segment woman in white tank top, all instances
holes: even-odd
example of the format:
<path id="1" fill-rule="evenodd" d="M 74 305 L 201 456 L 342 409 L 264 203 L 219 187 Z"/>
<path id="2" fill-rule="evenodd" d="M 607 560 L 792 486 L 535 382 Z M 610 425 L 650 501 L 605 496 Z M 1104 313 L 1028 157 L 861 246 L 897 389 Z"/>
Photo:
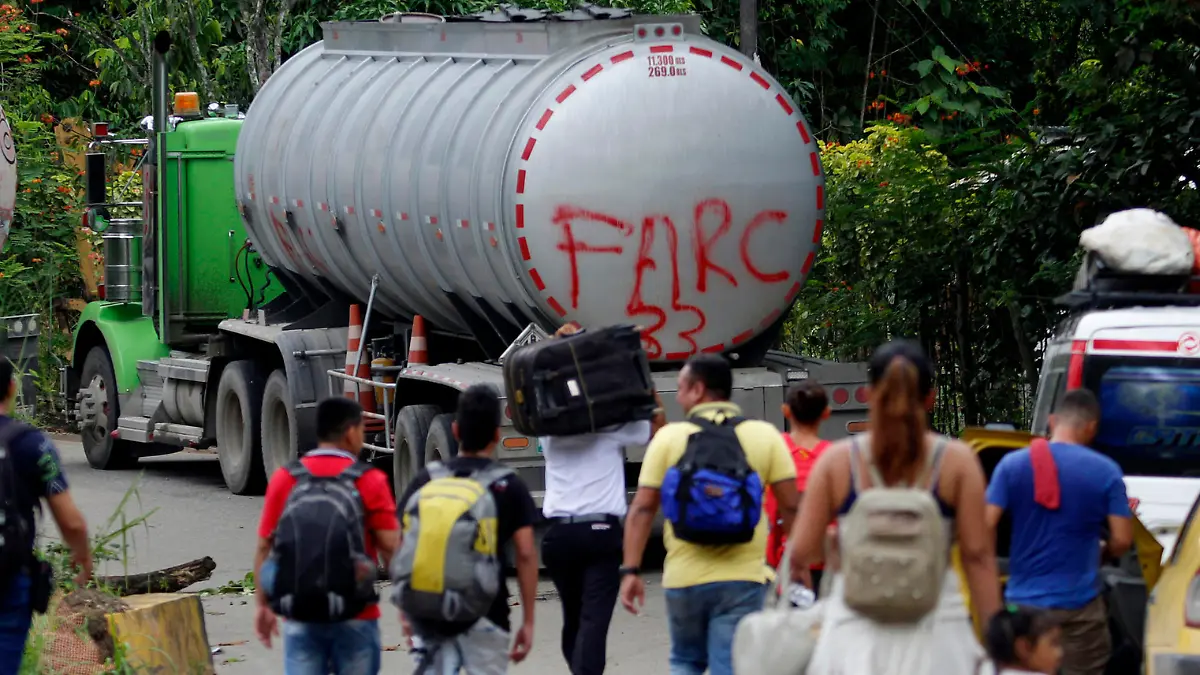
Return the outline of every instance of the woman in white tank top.
<path id="1" fill-rule="evenodd" d="M 933 404 L 932 366 L 920 347 L 910 342 L 891 342 L 878 349 L 869 363 L 871 388 L 869 437 L 863 442 L 842 441 L 826 451 L 814 468 L 793 532 L 792 578 L 821 557 L 826 527 L 848 511 L 857 497 L 852 474 L 865 471 L 869 461 L 889 486 L 906 482 L 915 484 L 917 472 L 927 466 L 936 446 L 942 445 L 929 485 L 945 520 L 948 536 L 958 543 L 972 596 L 983 617 L 990 617 L 1001 607 L 993 538 L 985 523 L 985 479 L 981 466 L 971 450 L 960 442 L 943 439 L 929 432 L 925 413 Z M 808 675 L 972 675 L 991 672 L 972 627 L 970 614 L 963 597 L 958 575 L 948 567 L 936 608 L 912 624 L 881 624 L 857 613 L 844 604 L 844 578 L 834 573 L 815 654 L 807 670 Z"/>

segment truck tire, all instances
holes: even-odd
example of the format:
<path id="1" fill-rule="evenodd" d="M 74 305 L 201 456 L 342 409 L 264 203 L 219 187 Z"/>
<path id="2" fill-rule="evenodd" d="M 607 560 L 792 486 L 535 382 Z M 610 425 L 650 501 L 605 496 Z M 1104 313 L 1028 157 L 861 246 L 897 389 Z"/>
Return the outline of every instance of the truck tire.
<path id="1" fill-rule="evenodd" d="M 262 397 L 261 420 L 261 443 L 263 462 L 266 477 L 270 477 L 280 468 L 285 467 L 299 456 L 299 433 L 297 412 L 294 407 L 286 375 L 284 369 L 276 369 L 267 380 Z"/>
<path id="2" fill-rule="evenodd" d="M 396 420 L 396 445 L 393 456 L 393 479 L 395 495 L 399 499 L 425 462 L 425 447 L 432 421 L 441 413 L 441 409 L 434 405 L 410 405 L 401 409 Z"/>
<path id="3" fill-rule="evenodd" d="M 109 470 L 133 467 L 138 462 L 133 442 L 113 438 L 112 433 L 117 427 L 120 414 L 119 394 L 112 361 L 109 353 L 105 346 L 94 346 L 85 358 L 80 378 L 80 393 L 82 397 L 92 399 L 97 408 L 96 415 L 90 419 L 93 423 L 81 429 L 81 440 L 89 465 L 96 469 Z"/>
<path id="4" fill-rule="evenodd" d="M 238 495 L 261 494 L 266 483 L 260 442 L 261 414 L 264 385 L 262 376 L 252 362 L 245 360 L 229 363 L 222 372 L 217 392 L 216 407 L 216 432 L 219 460 L 224 479 L 231 492 Z"/>
<path id="5" fill-rule="evenodd" d="M 436 462 L 444 462 L 458 455 L 458 442 L 453 435 L 452 424 L 454 420 L 454 414 L 438 414 L 431 422 L 425 448 L 425 464 Z"/>

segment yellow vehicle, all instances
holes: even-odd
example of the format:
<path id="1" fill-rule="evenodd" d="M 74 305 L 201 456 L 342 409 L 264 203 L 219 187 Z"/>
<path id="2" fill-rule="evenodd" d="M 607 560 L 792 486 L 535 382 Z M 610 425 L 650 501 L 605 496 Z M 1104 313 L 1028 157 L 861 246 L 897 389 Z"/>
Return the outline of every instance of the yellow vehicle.
<path id="1" fill-rule="evenodd" d="M 1182 675 L 1200 672 L 1200 528 L 1195 517 L 1199 498 L 1192 505 L 1177 542 L 1168 559 L 1164 562 L 1150 593 L 1146 614 L 1145 637 L 1145 675 Z"/>

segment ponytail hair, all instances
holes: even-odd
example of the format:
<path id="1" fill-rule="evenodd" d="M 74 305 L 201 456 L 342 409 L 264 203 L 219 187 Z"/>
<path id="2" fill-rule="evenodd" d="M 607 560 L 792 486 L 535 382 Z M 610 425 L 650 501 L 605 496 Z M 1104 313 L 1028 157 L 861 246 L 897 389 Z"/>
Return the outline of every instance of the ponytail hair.
<path id="1" fill-rule="evenodd" d="M 893 340 L 876 351 L 869 364 L 869 377 L 872 388 L 872 394 L 869 414 L 871 455 L 872 461 L 887 484 L 916 481 L 922 472 L 925 438 L 928 427 L 925 403 L 932 388 L 932 366 L 923 350 L 913 342 Z"/>

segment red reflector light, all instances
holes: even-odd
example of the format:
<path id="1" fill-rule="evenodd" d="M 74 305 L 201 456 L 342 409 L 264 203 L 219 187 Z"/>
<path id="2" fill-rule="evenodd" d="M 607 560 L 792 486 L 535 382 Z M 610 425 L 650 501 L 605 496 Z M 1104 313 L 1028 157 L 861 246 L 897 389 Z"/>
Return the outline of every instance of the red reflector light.
<path id="1" fill-rule="evenodd" d="M 855 391 L 855 400 L 859 403 L 863 404 L 867 403 L 868 399 L 868 391 L 867 387 L 858 387 Z"/>
<path id="2" fill-rule="evenodd" d="M 637 36 L 640 38 L 645 38 L 646 36 L 646 30 L 643 28 L 639 28 L 637 31 Z"/>
<path id="3" fill-rule="evenodd" d="M 834 402 L 839 405 L 845 404 L 849 401 L 850 395 L 846 389 L 842 388 L 838 388 L 834 390 L 832 397 Z"/>
<path id="4" fill-rule="evenodd" d="M 1088 341 L 1084 340 L 1076 340 L 1072 342 L 1071 355 L 1068 367 L 1067 380 L 1067 390 L 1073 390 L 1083 387 L 1083 380 L 1084 360 L 1087 348 Z"/>
<path id="5" fill-rule="evenodd" d="M 96 138 L 101 138 L 109 136 L 109 126 L 107 122 L 97 122 L 93 124 L 93 136 Z"/>
<path id="6" fill-rule="evenodd" d="M 681 35 L 682 31 L 682 30 L 681 26 L 677 25 L 676 25 L 672 27 L 672 34 L 676 36 L 677 36 Z"/>
<path id="7" fill-rule="evenodd" d="M 655 32 L 656 37 L 663 37 L 665 33 L 664 29 L 660 26 L 661 27 L 656 27 L 654 32 Z"/>
<path id="8" fill-rule="evenodd" d="M 507 405 L 506 404 L 504 411 L 505 417 L 508 419 L 512 419 L 511 407 Z"/>

